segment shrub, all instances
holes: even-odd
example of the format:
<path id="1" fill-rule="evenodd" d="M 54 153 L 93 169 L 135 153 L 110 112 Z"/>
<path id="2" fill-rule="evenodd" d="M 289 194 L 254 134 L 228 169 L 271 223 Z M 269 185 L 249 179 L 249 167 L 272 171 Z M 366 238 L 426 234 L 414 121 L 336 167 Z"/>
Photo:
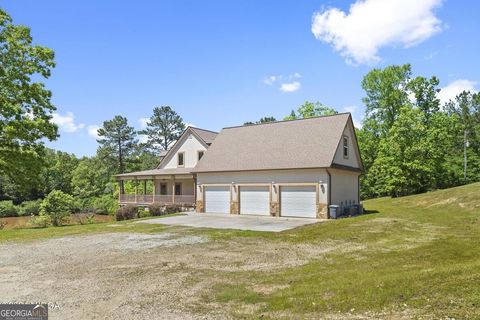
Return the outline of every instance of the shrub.
<path id="1" fill-rule="evenodd" d="M 168 214 L 176 213 L 181 212 L 183 207 L 181 205 L 175 204 L 162 205 L 160 204 L 155 203 L 148 206 L 151 215 L 154 216 L 160 216 Z"/>
<path id="2" fill-rule="evenodd" d="M 93 200 L 95 199 L 91 198 L 86 198 L 78 199 L 78 197 L 75 201 L 75 206 L 73 210 L 74 213 L 81 213 L 94 212 Z"/>
<path id="3" fill-rule="evenodd" d="M 48 194 L 46 198 L 42 201 L 41 206 L 41 214 L 44 214 L 50 217 L 51 221 L 54 226 L 59 226 L 66 222 L 70 216 L 75 203 L 75 201 L 73 197 L 58 190 L 54 190 Z"/>
<path id="4" fill-rule="evenodd" d="M 86 220 L 88 224 L 92 224 L 95 223 L 95 214 L 91 213 L 90 213 L 86 215 Z"/>
<path id="5" fill-rule="evenodd" d="M 19 207 L 19 215 L 26 216 L 34 215 L 38 215 L 40 212 L 41 199 L 38 200 L 26 201 L 22 203 Z"/>
<path id="6" fill-rule="evenodd" d="M 75 220 L 78 224 L 82 225 L 86 224 L 87 221 L 86 220 L 87 214 L 83 213 L 74 213 L 73 216 Z"/>
<path id="7" fill-rule="evenodd" d="M 165 205 L 165 214 L 169 214 L 181 212 L 182 210 L 182 206 L 180 205 L 175 204 Z"/>
<path id="8" fill-rule="evenodd" d="M 150 215 L 153 216 L 158 216 L 165 215 L 165 206 L 159 205 L 161 204 L 153 203 L 155 204 L 151 204 L 148 206 Z"/>
<path id="9" fill-rule="evenodd" d="M 103 195 L 103 196 L 96 198 L 93 199 L 93 208 L 95 209 L 95 213 L 100 214 L 106 214 L 104 215 L 113 214 L 118 208 L 118 201 L 111 195 Z"/>
<path id="10" fill-rule="evenodd" d="M 119 221 L 132 219 L 136 217 L 138 217 L 138 207 L 134 205 L 126 205 L 128 206 L 121 207 L 117 210 L 116 215 L 116 220 Z"/>
<path id="11" fill-rule="evenodd" d="M 41 213 L 37 216 L 32 215 L 30 221 L 29 219 L 29 224 L 33 226 L 33 227 L 44 228 L 48 226 L 50 224 L 51 220 L 49 216 L 43 213 Z"/>
<path id="12" fill-rule="evenodd" d="M 18 216 L 19 210 L 18 206 L 15 206 L 12 201 L 8 200 L 4 201 L 0 201 L 0 217 L 13 217 Z"/>
<path id="13" fill-rule="evenodd" d="M 142 208 L 139 208 L 138 215 L 139 218 L 142 218 L 151 216 L 151 212 L 145 208 L 144 207 L 140 207 Z"/>

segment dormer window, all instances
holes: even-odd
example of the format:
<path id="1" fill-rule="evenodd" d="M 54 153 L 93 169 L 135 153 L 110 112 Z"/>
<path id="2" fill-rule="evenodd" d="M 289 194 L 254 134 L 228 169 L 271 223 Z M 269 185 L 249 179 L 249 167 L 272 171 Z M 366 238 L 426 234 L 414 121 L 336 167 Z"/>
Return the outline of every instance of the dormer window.
<path id="1" fill-rule="evenodd" d="M 204 151 L 198 151 L 198 160 L 199 160 L 203 157 L 204 153 Z"/>
<path id="2" fill-rule="evenodd" d="M 181 153 L 177 153 L 177 163 L 178 167 L 184 167 L 185 165 L 185 153 L 183 152 L 179 152 Z"/>
<path id="3" fill-rule="evenodd" d="M 348 158 L 349 156 L 349 140 L 348 136 L 343 136 L 343 156 L 344 158 Z"/>

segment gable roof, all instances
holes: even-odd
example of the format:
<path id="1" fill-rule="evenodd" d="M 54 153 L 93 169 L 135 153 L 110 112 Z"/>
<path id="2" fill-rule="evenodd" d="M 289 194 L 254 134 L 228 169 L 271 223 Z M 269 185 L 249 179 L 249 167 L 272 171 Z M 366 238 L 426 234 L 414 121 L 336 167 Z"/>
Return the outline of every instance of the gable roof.
<path id="1" fill-rule="evenodd" d="M 352 124 L 350 113 L 344 113 L 335 115 L 289 121 L 273 122 L 255 125 L 223 128 L 213 143 L 192 172 L 210 172 L 233 171 L 314 168 L 324 168 L 331 167 L 338 145 L 349 120 Z"/>
<path id="2" fill-rule="evenodd" d="M 160 169 L 164 163 L 167 163 L 181 144 L 185 141 L 187 137 L 191 134 L 195 136 L 199 142 L 205 146 L 205 148 L 208 148 L 215 138 L 218 133 L 211 131 L 194 127 L 188 126 L 184 131 L 179 138 L 174 144 L 166 153 L 161 161 L 157 167 L 157 169 Z"/>
<path id="3" fill-rule="evenodd" d="M 208 145 L 210 145 L 216 137 L 218 134 L 217 132 L 209 131 L 209 130 L 192 127 L 189 128 L 194 132 Z"/>

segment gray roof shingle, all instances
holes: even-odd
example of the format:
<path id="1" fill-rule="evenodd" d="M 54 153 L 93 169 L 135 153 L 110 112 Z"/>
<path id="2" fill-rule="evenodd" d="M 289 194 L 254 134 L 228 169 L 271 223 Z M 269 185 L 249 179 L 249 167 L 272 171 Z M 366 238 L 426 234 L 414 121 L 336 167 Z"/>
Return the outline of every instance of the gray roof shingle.
<path id="1" fill-rule="evenodd" d="M 192 172 L 211 172 L 284 169 L 313 168 L 321 168 L 330 167 L 345 127 L 350 116 L 349 112 L 335 115 L 290 121 L 283 121 L 254 125 L 224 128 L 216 137 L 213 143 Z"/>
<path id="2" fill-rule="evenodd" d="M 218 134 L 219 133 L 207 130 L 194 127 L 190 127 L 190 129 L 194 131 L 206 144 L 210 145 L 214 140 Z"/>

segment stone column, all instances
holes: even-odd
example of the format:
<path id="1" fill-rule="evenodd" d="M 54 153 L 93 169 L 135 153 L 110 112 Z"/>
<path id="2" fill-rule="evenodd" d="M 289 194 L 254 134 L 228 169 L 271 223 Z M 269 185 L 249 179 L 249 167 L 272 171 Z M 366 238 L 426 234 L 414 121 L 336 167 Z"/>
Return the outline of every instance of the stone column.
<path id="1" fill-rule="evenodd" d="M 232 195 L 230 205 L 230 214 L 235 214 L 235 215 L 239 214 L 239 200 L 238 202 L 239 191 L 238 189 L 239 187 L 233 184 L 232 184 L 230 188 L 231 194 Z"/>
<path id="2" fill-rule="evenodd" d="M 318 203 L 317 205 L 317 209 L 316 216 L 317 218 L 328 219 L 328 207 L 326 203 Z"/>

